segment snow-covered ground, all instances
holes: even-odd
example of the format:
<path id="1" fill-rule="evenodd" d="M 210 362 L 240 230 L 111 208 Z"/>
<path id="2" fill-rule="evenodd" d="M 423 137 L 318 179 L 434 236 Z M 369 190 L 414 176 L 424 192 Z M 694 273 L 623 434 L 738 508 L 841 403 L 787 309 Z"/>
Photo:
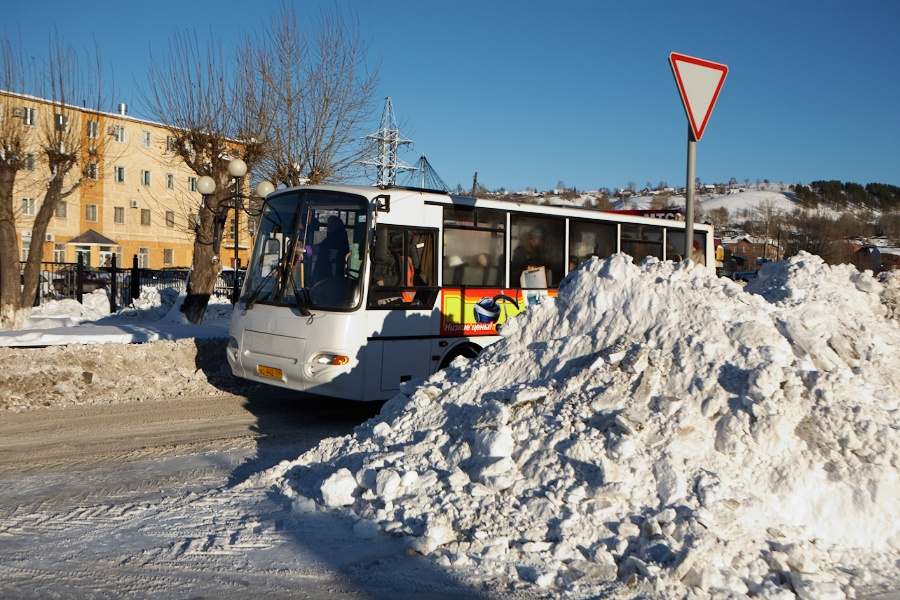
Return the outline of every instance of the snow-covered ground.
<path id="1" fill-rule="evenodd" d="M 327 439 L 313 449 L 249 477 L 228 492 L 258 499 L 272 493 L 299 518 L 341 516 L 339 537 L 381 551 L 402 549 L 426 557 L 435 567 L 491 597 L 521 594 L 574 598 L 898 598 L 900 586 L 900 374 L 899 276 L 876 279 L 849 266 L 829 266 L 813 255 L 765 265 L 758 279 L 743 287 L 690 263 L 644 262 L 636 266 L 625 254 L 588 262 L 564 280 L 558 298 L 533 307 L 506 324 L 502 339 L 473 361 L 460 360 L 426 381 L 414 381 L 350 436 Z M 96 320 L 123 330 L 136 324 L 151 332 L 157 322 L 164 340 L 178 320 L 171 305 L 155 302 L 158 321 L 135 322 L 153 311 Z M 190 552 L 222 552 L 234 538 L 249 549 L 272 533 L 263 524 L 213 536 L 214 542 Z M 191 505 L 183 502 L 164 517 L 191 523 Z M 90 341 L 94 325 L 69 326 L 71 340 Z M 60 334 L 3 331 L 5 339 L 31 335 L 31 345 Z M 127 341 L 101 329 L 96 330 L 102 341 Z M 250 559 L 248 576 L 262 577 Z"/>
<path id="2" fill-rule="evenodd" d="M 83 304 L 71 299 L 45 301 L 41 306 L 37 307 L 20 331 L 0 331 L 0 346 L 33 346 L 115 342 L 122 343 L 138 343 L 184 339 L 227 337 L 232 305 L 222 297 L 211 297 L 203 323 L 199 326 L 190 323 L 179 309 L 183 300 L 174 288 L 157 289 L 149 286 L 143 289 L 140 298 L 130 306 L 110 315 L 109 298 L 106 289 L 83 295 Z"/>

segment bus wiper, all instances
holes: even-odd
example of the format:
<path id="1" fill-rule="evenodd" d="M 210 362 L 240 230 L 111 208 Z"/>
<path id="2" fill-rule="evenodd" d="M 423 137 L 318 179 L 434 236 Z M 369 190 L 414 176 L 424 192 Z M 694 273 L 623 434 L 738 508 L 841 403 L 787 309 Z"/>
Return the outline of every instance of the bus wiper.
<path id="1" fill-rule="evenodd" d="M 307 291 L 304 289 L 298 289 L 296 281 L 294 277 L 290 277 L 291 282 L 294 294 L 294 297 L 296 300 L 298 308 L 302 316 L 309 317 L 311 313 L 310 313 L 305 304 L 302 298 L 302 294 Z"/>
<path id="2" fill-rule="evenodd" d="M 251 309 L 261 292 L 264 285 L 270 277 L 276 274 L 280 274 L 281 268 L 281 264 L 279 263 L 273 267 L 269 273 L 262 278 L 249 296 L 245 303 L 246 305 L 245 311 Z"/>

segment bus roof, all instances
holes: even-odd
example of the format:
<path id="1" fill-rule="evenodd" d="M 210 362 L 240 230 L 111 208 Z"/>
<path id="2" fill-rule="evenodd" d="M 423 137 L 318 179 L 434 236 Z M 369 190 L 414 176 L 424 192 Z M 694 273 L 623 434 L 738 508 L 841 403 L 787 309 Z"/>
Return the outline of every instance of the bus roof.
<path id="1" fill-rule="evenodd" d="M 376 186 L 325 184 L 318 184 L 279 189 L 272 193 L 280 193 L 305 189 L 316 190 L 326 190 L 363 196 L 371 201 L 377 196 L 391 193 L 392 191 L 407 193 L 402 197 L 395 200 L 402 200 L 414 196 L 423 196 L 423 203 L 438 205 L 454 205 L 462 207 L 479 207 L 500 210 L 512 210 L 519 212 L 573 218 L 605 220 L 613 222 L 662 226 L 669 224 L 684 226 L 684 221 L 674 218 L 675 213 L 662 211 L 660 213 L 666 214 L 665 218 L 647 216 L 615 211 L 601 211 L 589 208 L 559 206 L 525 203 L 506 200 L 484 199 L 452 194 L 446 191 L 402 186 Z M 695 223 L 693 228 L 705 231 L 712 231 L 712 225 L 703 223 Z"/>

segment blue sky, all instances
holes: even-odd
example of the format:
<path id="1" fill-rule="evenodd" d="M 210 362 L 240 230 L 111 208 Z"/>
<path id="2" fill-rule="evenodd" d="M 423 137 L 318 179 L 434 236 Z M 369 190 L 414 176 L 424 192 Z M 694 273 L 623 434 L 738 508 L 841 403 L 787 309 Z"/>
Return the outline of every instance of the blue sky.
<path id="1" fill-rule="evenodd" d="M 697 145 L 697 175 L 703 183 L 766 180 L 793 183 L 823 179 L 900 185 L 900 1 L 756 0 L 752 2 L 712 1 L 469 1 L 356 0 L 339 3 L 356 11 L 374 61 L 381 59 L 381 97 L 390 97 L 403 133 L 416 143 L 400 157 L 411 164 L 423 153 L 448 185 L 470 188 L 474 172 L 488 189 L 552 189 L 559 181 L 579 189 L 685 183 L 688 124 L 667 59 L 672 51 L 726 64 L 730 70 L 702 140 Z M 22 34 L 28 52 L 44 53 L 53 26 L 73 46 L 91 48 L 96 40 L 106 65 L 114 71 L 117 93 L 109 108 L 124 101 L 135 116 L 143 116 L 134 83 L 145 81 L 151 50 L 158 55 L 175 29 L 195 29 L 202 38 L 211 32 L 225 44 L 250 28 L 261 29 L 275 2 L 197 2 L 158 0 L 152 3 L 99 0 L 86 4 L 59 0 L 38 8 L 25 2 L 6 3 L 1 26 L 14 41 Z M 298 14 L 305 15 L 321 1 L 295 2 Z M 371 131 L 378 127 L 382 106 L 377 108 Z"/>

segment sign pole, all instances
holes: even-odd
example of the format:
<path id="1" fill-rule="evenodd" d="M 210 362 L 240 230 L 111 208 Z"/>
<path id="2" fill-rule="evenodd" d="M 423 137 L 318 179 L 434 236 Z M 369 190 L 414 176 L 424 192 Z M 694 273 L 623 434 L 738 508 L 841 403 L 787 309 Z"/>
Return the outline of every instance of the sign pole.
<path id="1" fill-rule="evenodd" d="M 685 218 L 686 222 L 685 235 L 685 247 L 683 257 L 685 260 L 692 257 L 693 245 L 694 204 L 695 190 L 694 186 L 696 167 L 696 141 L 694 137 L 693 130 L 689 123 L 688 128 L 687 162 L 686 183 L 686 207 Z"/>
<path id="2" fill-rule="evenodd" d="M 688 121 L 688 140 L 685 221 L 686 219 L 684 254 L 684 259 L 693 258 L 693 237 L 696 159 L 696 143 L 702 136 L 728 71 L 728 66 L 672 52 L 669 57 L 669 62 L 676 81 Z"/>

